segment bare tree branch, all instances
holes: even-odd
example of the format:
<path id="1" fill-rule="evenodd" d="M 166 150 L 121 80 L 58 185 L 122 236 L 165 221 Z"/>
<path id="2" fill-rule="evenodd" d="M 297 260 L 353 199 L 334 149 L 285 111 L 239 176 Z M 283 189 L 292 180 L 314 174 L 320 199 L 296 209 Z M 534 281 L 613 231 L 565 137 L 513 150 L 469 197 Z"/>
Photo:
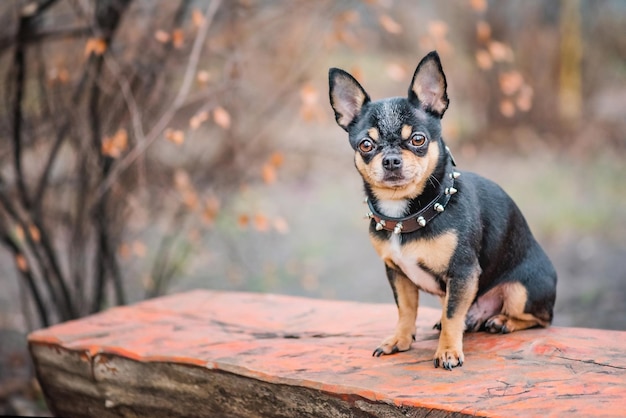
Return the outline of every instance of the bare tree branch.
<path id="1" fill-rule="evenodd" d="M 31 295 L 32 295 L 41 325 L 45 327 L 49 326 L 50 322 L 48 314 L 48 310 L 46 307 L 41 294 L 36 284 L 31 270 L 28 266 L 26 258 L 19 246 L 10 235 L 7 230 L 6 225 L 0 225 L 0 239 L 8 249 L 9 248 L 13 255 L 16 265 L 16 267 L 27 286 Z"/>
<path id="2" fill-rule="evenodd" d="M 96 199 L 100 198 L 113 184 L 118 176 L 130 166 L 162 133 L 178 110 L 183 106 L 191 88 L 194 76 L 196 72 L 201 51 L 207 35 L 208 30 L 215 15 L 221 4 L 221 0 L 214 0 L 209 3 L 204 14 L 204 20 L 197 33 L 185 72 L 182 84 L 171 106 L 168 108 L 143 140 L 139 141 L 136 147 L 126 154 L 117 164 L 102 184 L 97 194 Z"/>

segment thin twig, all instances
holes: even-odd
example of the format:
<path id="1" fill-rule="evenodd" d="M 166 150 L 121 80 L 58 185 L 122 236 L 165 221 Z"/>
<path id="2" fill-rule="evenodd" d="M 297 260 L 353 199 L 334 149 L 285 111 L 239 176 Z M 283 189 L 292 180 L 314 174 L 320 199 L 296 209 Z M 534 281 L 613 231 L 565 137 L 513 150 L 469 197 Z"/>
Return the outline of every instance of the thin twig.
<path id="1" fill-rule="evenodd" d="M 182 84 L 172 104 L 155 124 L 146 137 L 141 141 L 116 164 L 100 187 L 95 198 L 97 201 L 112 186 L 118 176 L 132 165 L 137 158 L 146 151 L 149 146 L 160 136 L 176 113 L 184 104 L 190 92 L 194 76 L 196 72 L 203 45 L 207 36 L 210 25 L 221 3 L 221 0 L 213 0 L 207 7 L 205 14 L 205 18 L 197 33 L 188 62 Z"/>
<path id="2" fill-rule="evenodd" d="M 55 306 L 58 307 L 60 317 L 66 319 L 71 319 L 71 310 L 68 297 L 67 289 L 61 277 L 56 274 L 56 271 L 50 271 L 49 264 L 45 261 L 51 259 L 46 252 L 46 248 L 41 248 L 38 244 L 41 239 L 45 237 L 45 232 L 38 227 L 39 231 L 39 240 L 34 238 L 29 224 L 23 218 L 11 200 L 4 192 L 2 188 L 5 183 L 0 177 L 0 206 L 22 230 L 28 246 L 32 250 L 31 252 L 41 269 L 44 277 L 48 278 L 48 280 L 44 280 Z M 4 242 L 13 250 L 8 240 Z"/>
<path id="3" fill-rule="evenodd" d="M 24 207 L 28 210 L 30 207 L 30 201 L 25 183 L 22 165 L 22 147 L 23 143 L 22 132 L 22 101 L 24 93 L 25 83 L 25 56 L 24 45 L 22 41 L 24 35 L 28 30 L 30 18 L 23 16 L 20 20 L 15 43 L 15 48 L 13 60 L 15 75 L 15 93 L 13 101 L 13 154 L 15 175 L 20 198 Z"/>
<path id="4" fill-rule="evenodd" d="M 28 266 L 26 258 L 18 245 L 4 228 L 0 228 L 0 239 L 13 254 L 17 269 L 26 283 L 35 303 L 35 304 L 41 324 L 45 327 L 50 326 L 50 321 L 48 316 L 48 312 L 43 301 L 43 299 L 33 277 L 32 272 Z M 25 305 L 23 308 L 28 309 Z M 25 265 L 21 263 L 27 263 Z"/>

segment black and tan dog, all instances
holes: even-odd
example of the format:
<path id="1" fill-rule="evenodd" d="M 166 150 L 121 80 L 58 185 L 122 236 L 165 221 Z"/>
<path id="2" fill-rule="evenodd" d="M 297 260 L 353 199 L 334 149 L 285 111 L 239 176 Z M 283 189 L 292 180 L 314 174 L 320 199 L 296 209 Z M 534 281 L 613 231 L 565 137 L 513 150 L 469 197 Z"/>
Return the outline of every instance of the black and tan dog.
<path id="1" fill-rule="evenodd" d="M 384 340 L 374 352 L 375 356 L 408 350 L 415 336 L 419 289 L 440 296 L 443 306 L 438 347 L 434 357 L 434 366 L 449 369 L 462 365 L 464 360 L 462 341 L 464 331 L 483 330 L 506 333 L 537 326 L 547 327 L 552 321 L 556 289 L 556 273 L 549 259 L 534 238 L 521 212 L 509 196 L 496 184 L 473 173 L 454 171 L 455 162 L 441 135 L 441 119 L 448 106 L 447 85 L 438 54 L 432 51 L 418 64 L 406 97 L 372 101 L 361 85 L 347 72 L 334 68 L 329 70 L 330 98 L 337 122 L 349 135 L 350 143 L 355 152 L 355 164 L 363 179 L 370 211 L 370 236 L 377 253 L 383 259 L 399 312 L 399 318 L 394 334 Z"/>

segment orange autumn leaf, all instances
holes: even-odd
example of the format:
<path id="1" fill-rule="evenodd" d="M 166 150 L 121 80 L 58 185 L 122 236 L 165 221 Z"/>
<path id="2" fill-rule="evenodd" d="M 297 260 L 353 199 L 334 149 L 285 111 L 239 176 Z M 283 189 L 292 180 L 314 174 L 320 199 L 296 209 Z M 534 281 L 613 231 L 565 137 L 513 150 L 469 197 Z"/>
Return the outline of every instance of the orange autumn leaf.
<path id="1" fill-rule="evenodd" d="M 34 225 L 30 225 L 29 228 L 29 232 L 33 241 L 35 242 L 39 242 L 41 237 L 39 229 Z"/>
<path id="2" fill-rule="evenodd" d="M 268 163 L 267 163 L 263 165 L 262 170 L 262 177 L 263 181 L 267 184 L 272 184 L 276 182 L 277 176 L 276 170 L 274 166 Z"/>
<path id="3" fill-rule="evenodd" d="M 192 15 L 192 19 L 193 25 L 197 28 L 199 28 L 204 22 L 205 18 L 203 14 L 200 10 L 196 8 L 196 9 L 193 10 Z"/>
<path id="4" fill-rule="evenodd" d="M 364 81 L 363 72 L 362 68 L 359 66 L 352 66 L 349 71 L 350 74 L 358 81 L 362 83 Z"/>
<path id="5" fill-rule="evenodd" d="M 205 201 L 204 209 L 202 215 L 204 221 L 211 226 L 214 222 L 219 212 L 221 204 L 220 200 L 215 196 L 209 196 Z"/>
<path id="6" fill-rule="evenodd" d="M 158 30 L 154 33 L 154 37 L 158 42 L 162 43 L 166 43 L 170 41 L 171 37 L 169 33 L 163 30 Z"/>
<path id="7" fill-rule="evenodd" d="M 491 37 L 491 27 L 488 22 L 483 21 L 479 21 L 476 25 L 476 34 L 477 40 L 478 40 L 482 42 L 487 42 Z"/>
<path id="8" fill-rule="evenodd" d="M 437 40 L 440 40 L 446 37 L 449 29 L 448 25 L 444 22 L 440 20 L 435 20 L 428 23 L 428 31 L 433 38 Z"/>
<path id="9" fill-rule="evenodd" d="M 61 67 L 53 67 L 48 72 L 48 78 L 51 83 L 55 83 L 66 84 L 70 79 L 70 74 L 67 68 Z"/>
<path id="10" fill-rule="evenodd" d="M 492 68 L 493 66 L 493 62 L 491 56 L 489 52 L 481 49 L 476 52 L 475 56 L 478 67 L 483 70 L 488 70 Z"/>
<path id="11" fill-rule="evenodd" d="M 196 210 L 197 209 L 199 205 L 199 201 L 198 197 L 196 193 L 193 189 L 189 189 L 182 192 L 183 202 L 185 206 L 192 210 Z"/>
<path id="12" fill-rule="evenodd" d="M 301 87 L 300 92 L 301 107 L 300 108 L 300 115 L 303 120 L 307 122 L 318 120 L 323 120 L 324 116 L 324 112 L 318 103 L 320 95 L 318 89 L 309 83 L 307 83 Z"/>
<path id="13" fill-rule="evenodd" d="M 147 251 L 147 249 L 146 245 L 142 242 L 138 240 L 134 240 L 132 244 L 132 251 L 137 257 L 142 258 L 146 255 Z"/>
<path id="14" fill-rule="evenodd" d="M 197 81 L 202 84 L 206 84 L 210 81 L 211 77 L 210 73 L 208 71 L 204 70 L 200 70 L 197 75 Z"/>
<path id="15" fill-rule="evenodd" d="M 19 241 L 24 241 L 25 237 L 24 230 L 21 225 L 16 225 L 15 230 L 15 234 Z"/>
<path id="16" fill-rule="evenodd" d="M 28 264 L 26 258 L 21 254 L 17 254 L 15 257 L 15 261 L 18 268 L 21 272 L 27 272 L 28 270 Z"/>
<path id="17" fill-rule="evenodd" d="M 184 143 L 185 137 L 184 132 L 181 130 L 167 129 L 165 132 L 165 138 L 177 145 L 180 145 Z"/>
<path id="18" fill-rule="evenodd" d="M 407 77 L 407 72 L 405 68 L 402 64 L 396 63 L 391 63 L 386 66 L 386 72 L 390 79 L 400 82 L 400 81 L 404 82 Z"/>
<path id="19" fill-rule="evenodd" d="M 123 152 L 127 149 L 128 145 L 128 136 L 127 131 L 123 128 L 121 128 L 112 136 L 104 138 L 101 145 L 101 150 L 102 154 L 107 156 L 111 158 L 116 158 L 120 157 Z"/>
<path id="20" fill-rule="evenodd" d="M 503 94 L 509 96 L 515 93 L 521 88 L 524 83 L 523 76 L 518 71 L 512 70 L 501 73 L 499 77 L 499 82 L 500 88 Z"/>
<path id="21" fill-rule="evenodd" d="M 345 25 L 357 23 L 359 22 L 360 18 L 359 12 L 355 10 L 347 10 L 337 15 L 334 19 L 334 25 Z"/>
<path id="22" fill-rule="evenodd" d="M 401 25 L 395 20 L 388 15 L 384 14 L 379 17 L 379 22 L 383 29 L 392 34 L 396 35 L 401 33 L 403 29 Z"/>
<path id="23" fill-rule="evenodd" d="M 129 259 L 131 254 L 131 250 L 130 246 L 126 243 L 122 243 L 118 248 L 118 254 L 122 259 L 127 260 Z"/>
<path id="24" fill-rule="evenodd" d="M 270 164 L 276 168 L 279 168 L 284 162 L 284 155 L 281 151 L 276 151 L 270 156 L 269 160 L 269 164 Z"/>
<path id="25" fill-rule="evenodd" d="M 280 217 L 278 217 L 273 220 L 273 226 L 275 230 L 281 234 L 287 234 L 289 231 L 289 226 L 287 222 L 284 218 Z"/>
<path id="26" fill-rule="evenodd" d="M 213 111 L 213 118 L 216 124 L 227 131 L 231 127 L 231 118 L 229 113 L 221 106 L 217 106 Z"/>
<path id="27" fill-rule="evenodd" d="M 514 104 L 511 100 L 505 99 L 500 102 L 499 108 L 501 114 L 507 118 L 512 118 L 515 114 L 515 106 Z"/>
<path id="28" fill-rule="evenodd" d="M 519 110 L 523 112 L 528 112 L 532 107 L 533 94 L 534 94 L 532 87 L 526 84 L 525 84 L 520 88 L 518 96 L 516 100 L 516 105 Z"/>
<path id="29" fill-rule="evenodd" d="M 473 10 L 477 12 L 482 12 L 486 11 L 487 7 L 487 1 L 485 0 L 470 0 L 470 5 Z"/>
<path id="30" fill-rule="evenodd" d="M 513 52 L 511 48 L 507 45 L 501 42 L 496 41 L 492 41 L 488 44 L 488 48 L 490 55 L 491 53 L 492 59 L 496 62 L 509 62 L 513 61 Z"/>
<path id="31" fill-rule="evenodd" d="M 177 49 L 181 49 L 184 45 L 184 34 L 182 30 L 183 29 L 177 29 L 172 32 L 172 42 L 173 46 Z"/>
<path id="32" fill-rule="evenodd" d="M 86 43 L 84 51 L 84 55 L 87 57 L 93 53 L 95 55 L 103 55 L 107 48 L 107 43 L 101 38 L 89 38 Z"/>
<path id="33" fill-rule="evenodd" d="M 254 216 L 254 226 L 257 231 L 262 232 L 266 232 L 269 230 L 270 224 L 268 218 L 264 215 L 259 213 Z"/>
<path id="34" fill-rule="evenodd" d="M 205 110 L 206 111 L 201 111 L 197 113 L 190 119 L 189 124 L 191 129 L 195 130 L 199 128 L 203 123 L 209 119 L 209 112 Z"/>
<path id="35" fill-rule="evenodd" d="M 174 173 L 174 183 L 175 187 L 179 190 L 184 190 L 190 187 L 191 187 L 191 180 L 188 173 L 185 171 L 181 169 L 177 169 Z"/>
<path id="36" fill-rule="evenodd" d="M 250 217 L 246 214 L 242 214 L 238 216 L 237 223 L 240 228 L 244 229 L 248 227 L 250 223 Z"/>
<path id="37" fill-rule="evenodd" d="M 303 104 L 308 105 L 314 105 L 318 102 L 319 94 L 318 90 L 312 85 L 308 83 L 301 87 L 300 92 L 300 98 Z"/>

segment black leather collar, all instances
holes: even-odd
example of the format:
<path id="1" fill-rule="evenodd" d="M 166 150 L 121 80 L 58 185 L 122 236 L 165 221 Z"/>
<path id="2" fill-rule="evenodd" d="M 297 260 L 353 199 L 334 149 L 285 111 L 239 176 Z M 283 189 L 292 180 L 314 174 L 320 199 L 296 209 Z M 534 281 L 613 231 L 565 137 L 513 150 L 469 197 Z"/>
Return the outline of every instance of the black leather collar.
<path id="1" fill-rule="evenodd" d="M 439 194 L 429 203 L 417 212 L 401 218 L 395 218 L 386 216 L 377 211 L 371 201 L 367 200 L 370 212 L 367 214 L 367 218 L 374 220 L 376 230 L 383 230 L 391 231 L 395 234 L 407 233 L 416 231 L 424 227 L 434 218 L 440 213 L 444 211 L 451 198 L 458 190 L 454 187 L 455 180 L 460 176 L 459 172 L 453 171 L 456 164 L 454 159 L 447 145 L 445 149 L 447 153 L 446 166 L 446 170 L 443 178 L 439 186 Z"/>

